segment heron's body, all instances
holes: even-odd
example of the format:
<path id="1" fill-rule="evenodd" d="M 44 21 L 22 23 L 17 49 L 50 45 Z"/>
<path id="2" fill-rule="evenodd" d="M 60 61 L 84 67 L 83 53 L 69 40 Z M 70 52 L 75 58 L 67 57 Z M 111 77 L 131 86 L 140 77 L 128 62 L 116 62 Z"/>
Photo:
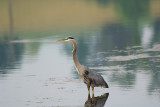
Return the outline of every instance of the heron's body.
<path id="1" fill-rule="evenodd" d="M 101 87 L 108 88 L 108 85 L 105 81 L 101 75 L 96 72 L 95 72 L 84 66 L 80 64 L 78 59 L 76 55 L 77 45 L 75 40 L 73 39 L 75 38 L 69 37 L 68 38 L 61 40 L 57 40 L 57 42 L 69 41 L 72 42 L 73 46 L 73 48 L 72 55 L 75 66 L 76 69 L 80 77 L 87 86 L 89 92 L 90 90 L 90 86 L 92 89 L 92 94 L 94 91 L 94 87 Z"/>

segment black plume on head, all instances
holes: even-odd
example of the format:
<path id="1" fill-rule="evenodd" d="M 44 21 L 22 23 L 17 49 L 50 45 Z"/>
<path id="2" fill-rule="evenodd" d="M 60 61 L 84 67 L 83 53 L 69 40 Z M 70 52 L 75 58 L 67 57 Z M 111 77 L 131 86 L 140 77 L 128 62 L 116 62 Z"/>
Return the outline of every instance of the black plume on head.
<path id="1" fill-rule="evenodd" d="M 75 39 L 72 37 L 67 37 L 67 39 Z"/>

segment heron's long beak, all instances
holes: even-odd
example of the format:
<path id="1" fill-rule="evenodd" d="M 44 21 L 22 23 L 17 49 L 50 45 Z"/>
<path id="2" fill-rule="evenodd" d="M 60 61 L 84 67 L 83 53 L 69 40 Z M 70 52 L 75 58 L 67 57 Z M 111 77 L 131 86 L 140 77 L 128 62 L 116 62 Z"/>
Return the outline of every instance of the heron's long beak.
<path id="1" fill-rule="evenodd" d="M 56 40 L 56 42 L 64 42 L 68 40 L 66 39 L 62 39 L 60 40 Z"/>

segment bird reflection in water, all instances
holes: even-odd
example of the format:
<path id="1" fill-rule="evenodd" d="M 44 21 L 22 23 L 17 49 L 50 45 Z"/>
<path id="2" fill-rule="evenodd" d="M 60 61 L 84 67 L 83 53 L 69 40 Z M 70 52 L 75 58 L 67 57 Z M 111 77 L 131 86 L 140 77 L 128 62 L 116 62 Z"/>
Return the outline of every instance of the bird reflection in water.
<path id="1" fill-rule="evenodd" d="M 94 97 L 94 94 L 93 94 L 91 99 L 90 94 L 88 94 L 88 99 L 85 103 L 84 107 L 104 107 L 106 101 L 107 101 L 109 94 L 110 93 L 106 93 L 100 96 Z"/>

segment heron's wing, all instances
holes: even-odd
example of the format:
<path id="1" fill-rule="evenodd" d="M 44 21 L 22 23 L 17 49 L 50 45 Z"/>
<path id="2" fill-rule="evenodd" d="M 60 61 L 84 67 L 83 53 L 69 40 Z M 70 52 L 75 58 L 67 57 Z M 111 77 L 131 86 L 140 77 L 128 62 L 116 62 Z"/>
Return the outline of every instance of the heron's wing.
<path id="1" fill-rule="evenodd" d="M 89 70 L 88 77 L 95 86 L 101 86 L 107 88 L 108 88 L 108 85 L 107 84 L 101 75 L 96 72 Z"/>

